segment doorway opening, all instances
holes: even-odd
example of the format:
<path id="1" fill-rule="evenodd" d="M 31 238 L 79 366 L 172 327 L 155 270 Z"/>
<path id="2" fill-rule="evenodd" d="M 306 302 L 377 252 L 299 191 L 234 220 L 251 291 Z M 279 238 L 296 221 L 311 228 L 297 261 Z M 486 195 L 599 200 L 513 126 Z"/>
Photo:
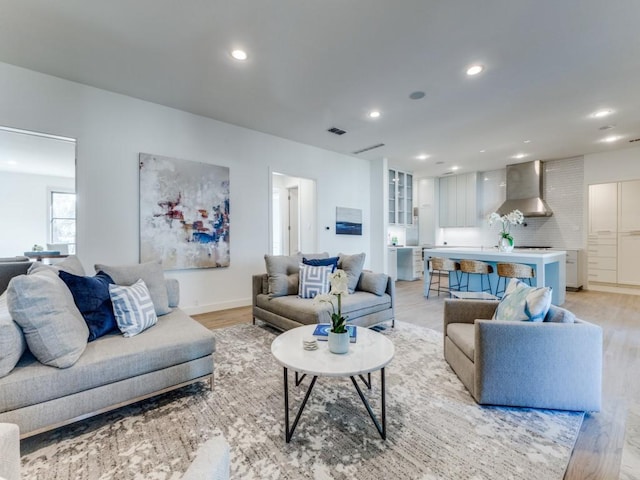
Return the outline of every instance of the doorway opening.
<path id="1" fill-rule="evenodd" d="M 315 180 L 289 176 L 281 173 L 272 172 L 272 200 L 271 204 L 272 232 L 272 246 L 271 251 L 273 255 L 292 255 L 299 252 L 316 252 L 316 184 Z"/>

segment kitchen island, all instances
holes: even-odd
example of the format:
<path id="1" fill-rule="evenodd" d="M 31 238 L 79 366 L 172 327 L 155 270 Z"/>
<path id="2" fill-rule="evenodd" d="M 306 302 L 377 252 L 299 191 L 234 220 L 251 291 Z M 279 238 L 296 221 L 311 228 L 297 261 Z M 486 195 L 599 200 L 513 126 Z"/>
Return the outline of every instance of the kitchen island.
<path id="1" fill-rule="evenodd" d="M 424 295 L 427 296 L 430 278 L 427 262 L 430 257 L 448 258 L 457 261 L 462 259 L 479 260 L 491 264 L 494 268 L 494 273 L 490 275 L 492 289 L 495 294 L 498 279 L 496 265 L 498 263 L 514 263 L 527 264 L 534 268 L 535 276 L 532 280 L 533 286 L 548 286 L 552 288 L 552 304 L 561 305 L 565 302 L 566 276 L 565 251 L 530 249 L 517 249 L 512 252 L 501 252 L 494 248 L 468 247 L 448 248 L 424 249 L 425 266 L 424 285 Z M 470 275 L 469 291 L 481 291 L 479 275 Z"/>

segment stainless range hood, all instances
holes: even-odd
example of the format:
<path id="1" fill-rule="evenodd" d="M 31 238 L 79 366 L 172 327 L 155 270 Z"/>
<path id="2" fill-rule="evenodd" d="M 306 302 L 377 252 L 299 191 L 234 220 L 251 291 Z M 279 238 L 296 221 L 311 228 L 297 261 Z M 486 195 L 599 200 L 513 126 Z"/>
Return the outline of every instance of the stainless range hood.
<path id="1" fill-rule="evenodd" d="M 498 214 L 505 215 L 516 209 L 520 210 L 525 217 L 547 217 L 554 214 L 542 197 L 543 189 L 543 181 L 542 162 L 539 160 L 534 161 L 511 165 L 507 165 L 506 170 L 506 200 L 497 211 Z"/>

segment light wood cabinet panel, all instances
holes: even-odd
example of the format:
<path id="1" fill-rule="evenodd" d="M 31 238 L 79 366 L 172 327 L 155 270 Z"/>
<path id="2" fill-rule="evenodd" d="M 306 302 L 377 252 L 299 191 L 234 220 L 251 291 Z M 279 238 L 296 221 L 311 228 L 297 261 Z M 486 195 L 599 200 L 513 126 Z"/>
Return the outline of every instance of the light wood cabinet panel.
<path id="1" fill-rule="evenodd" d="M 636 285 L 640 285 L 640 232 L 636 233 L 620 233 L 618 240 L 617 282 L 621 284 Z"/>
<path id="2" fill-rule="evenodd" d="M 620 182 L 619 191 L 619 210 L 618 208 L 619 217 L 618 232 L 640 232 L 640 180 Z"/>
<path id="3" fill-rule="evenodd" d="M 608 183 L 604 184 L 589 185 L 589 233 L 593 234 L 618 231 L 617 218 L 618 220 L 618 211 L 617 207 L 618 201 L 618 183 Z"/>

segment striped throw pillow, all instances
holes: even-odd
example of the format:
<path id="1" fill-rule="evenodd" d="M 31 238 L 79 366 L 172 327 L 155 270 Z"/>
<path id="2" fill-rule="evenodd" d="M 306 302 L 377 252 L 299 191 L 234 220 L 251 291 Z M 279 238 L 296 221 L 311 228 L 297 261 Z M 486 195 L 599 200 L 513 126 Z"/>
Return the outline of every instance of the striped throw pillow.
<path id="1" fill-rule="evenodd" d="M 329 292 L 330 285 L 329 276 L 332 272 L 333 268 L 331 265 L 327 266 L 313 266 L 302 264 L 298 264 L 300 269 L 299 276 L 299 297 L 304 298 L 313 298 L 317 295 L 321 294 L 325 294 Z"/>
<path id="2" fill-rule="evenodd" d="M 141 279 L 131 286 L 109 285 L 109 290 L 117 325 L 125 337 L 130 337 L 138 334 L 157 323 L 157 318 L 154 306 L 152 302 L 149 291 L 144 281 Z"/>

